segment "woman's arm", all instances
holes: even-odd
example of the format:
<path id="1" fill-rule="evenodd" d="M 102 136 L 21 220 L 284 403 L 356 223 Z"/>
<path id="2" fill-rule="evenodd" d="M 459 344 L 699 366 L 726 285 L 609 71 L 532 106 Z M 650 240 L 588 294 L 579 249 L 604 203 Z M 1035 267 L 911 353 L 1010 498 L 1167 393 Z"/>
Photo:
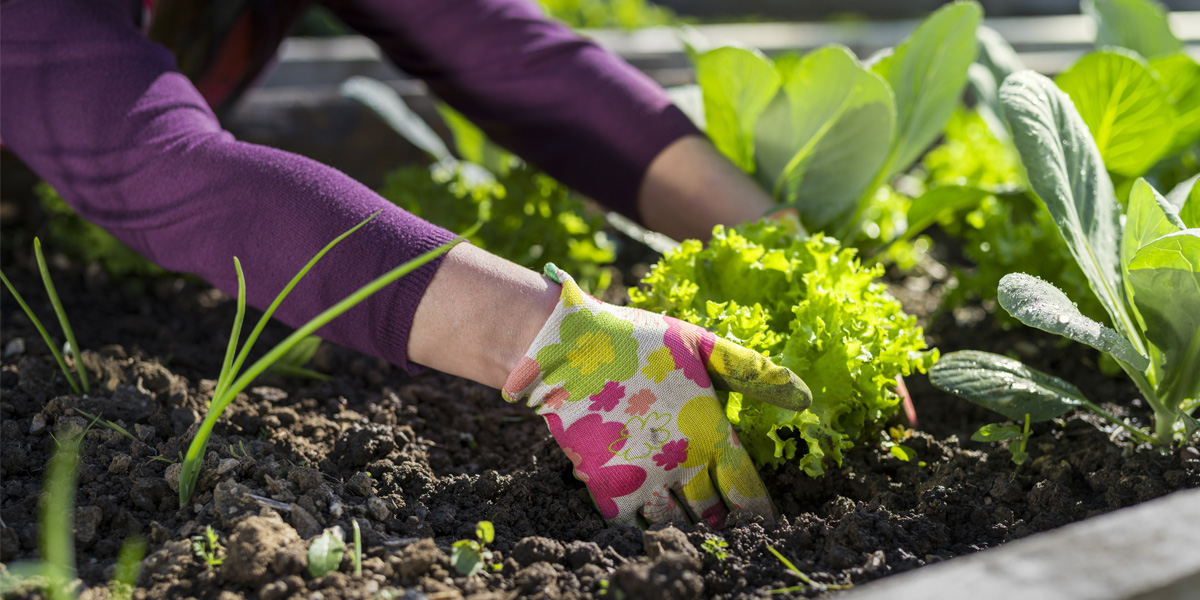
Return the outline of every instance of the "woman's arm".
<path id="1" fill-rule="evenodd" d="M 200 94 L 175 68 L 173 56 L 137 30 L 127 2 L 92 0 L 18 0 L 4 4 L 0 27 L 0 104 L 0 137 L 20 158 L 61 193 L 83 217 L 103 227 L 153 261 L 169 269 L 197 274 L 231 295 L 237 291 L 233 257 L 238 255 L 246 273 L 248 303 L 262 309 L 319 248 L 375 211 L 383 213 L 328 254 L 280 307 L 278 318 L 295 327 L 385 271 L 453 238 L 452 234 L 412 216 L 336 170 L 292 154 L 237 141 L 221 127 Z M 320 336 L 405 366 L 409 332 L 417 304 L 438 266 L 435 262 L 416 271 L 322 329 Z"/>

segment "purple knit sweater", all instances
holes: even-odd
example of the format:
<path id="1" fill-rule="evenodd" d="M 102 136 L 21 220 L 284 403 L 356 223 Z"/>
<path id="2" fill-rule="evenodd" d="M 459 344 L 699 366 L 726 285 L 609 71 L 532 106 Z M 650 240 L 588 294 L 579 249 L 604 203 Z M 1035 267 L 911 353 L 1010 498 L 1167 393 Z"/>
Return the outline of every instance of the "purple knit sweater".
<path id="1" fill-rule="evenodd" d="M 386 270 L 453 238 L 452 234 L 403 211 L 339 171 L 294 154 L 238 141 L 222 129 L 205 100 L 178 70 L 171 52 L 148 40 L 137 26 L 137 3 L 120 0 L 13 0 L 0 7 L 0 139 L 84 216 L 166 269 L 197 274 L 232 296 L 238 290 L 232 257 L 239 257 L 247 279 L 247 302 L 262 309 L 319 248 L 375 211 L 383 214 L 330 252 L 284 302 L 276 316 L 296 327 Z M 634 218 L 637 190 L 650 161 L 673 140 L 697 131 L 655 84 L 616 57 L 544 18 L 530 0 L 339 0 L 327 4 L 352 27 L 375 40 L 398 66 L 424 80 L 439 96 L 480 125 L 494 139 L 571 186 Z M 405 355 L 414 310 L 438 266 L 436 262 L 417 270 L 348 312 L 318 333 L 324 338 L 413 369 Z"/>

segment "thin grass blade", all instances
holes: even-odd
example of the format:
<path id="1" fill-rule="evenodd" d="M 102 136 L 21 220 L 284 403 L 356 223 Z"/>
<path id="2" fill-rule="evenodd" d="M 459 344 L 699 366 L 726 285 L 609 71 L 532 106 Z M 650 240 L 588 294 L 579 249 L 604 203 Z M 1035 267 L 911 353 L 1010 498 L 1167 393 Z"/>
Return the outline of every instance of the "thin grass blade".
<path id="1" fill-rule="evenodd" d="M 45 573 L 49 582 L 49 599 L 54 600 L 66 600 L 74 597 L 68 587 L 75 577 L 74 528 L 76 477 L 80 447 L 82 436 L 64 439 L 51 459 L 47 472 L 39 519 L 40 531 L 40 551 L 43 559 Z"/>
<path id="2" fill-rule="evenodd" d="M 221 395 L 228 386 L 230 379 L 236 376 L 236 367 L 232 367 L 233 361 L 245 314 L 245 281 L 244 274 L 239 260 L 235 255 L 234 260 L 238 281 L 237 309 L 232 330 L 219 377 L 210 402 Z M 248 341 L 245 347 L 251 345 L 253 341 Z"/>
<path id="3" fill-rule="evenodd" d="M 232 371 L 235 377 L 240 370 L 258 337 L 277 308 L 299 282 L 327 252 L 344 239 L 377 217 L 383 211 L 377 211 L 353 227 L 330 242 L 315 255 L 289 282 L 280 292 L 272 303 L 263 314 L 245 342 L 232 367 Z M 219 394 L 214 394 L 215 399 Z"/>
<path id="4" fill-rule="evenodd" d="M 46 288 L 48 296 L 69 344 L 75 361 L 77 374 L 79 378 L 80 386 L 85 394 L 90 392 L 86 371 L 82 361 L 81 352 L 60 300 L 50 276 L 46 261 L 41 248 L 40 240 L 35 237 L 34 242 L 35 254 L 40 273 Z"/>
<path id="5" fill-rule="evenodd" d="M 180 505 L 185 507 L 193 492 L 211 433 L 222 412 L 234 398 L 268 368 L 308 336 L 348 310 L 393 282 L 444 253 L 465 238 L 458 238 L 409 261 L 382 275 L 323 312 L 295 331 L 247 369 L 219 396 L 214 396 L 204 420 L 188 449 L 180 475 Z M 477 224 L 471 231 L 478 229 Z"/>
<path id="6" fill-rule="evenodd" d="M 63 357 L 40 320 L 36 317 L 31 309 L 5 275 L 0 270 L 0 279 L 17 301 L 20 306 L 38 331 L 49 348 L 73 391 L 77 395 L 82 395 L 81 390 L 67 366 Z"/>

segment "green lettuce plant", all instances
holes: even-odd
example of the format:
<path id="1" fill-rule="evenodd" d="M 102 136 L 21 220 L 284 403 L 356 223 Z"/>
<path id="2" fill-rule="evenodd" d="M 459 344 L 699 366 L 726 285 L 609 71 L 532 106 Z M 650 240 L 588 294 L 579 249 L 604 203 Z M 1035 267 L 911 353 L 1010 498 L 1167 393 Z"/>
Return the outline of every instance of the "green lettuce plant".
<path id="1" fill-rule="evenodd" d="M 1137 438 L 1166 446 L 1179 434 L 1189 438 L 1200 426 L 1191 415 L 1200 403 L 1200 193 L 1194 178 L 1164 197 L 1142 178 L 1131 187 L 1128 211 L 1122 223 L 1121 207 L 1096 141 L 1072 99 L 1043 76 L 1027 71 L 1011 75 L 1000 89 L 1000 103 L 1027 172 L 1032 190 L 1043 200 L 1113 327 L 1104 325 L 1082 314 L 1067 295 L 1047 282 L 1022 273 L 1008 274 L 999 283 L 998 295 L 1001 306 L 1022 323 L 1084 343 L 1112 357 L 1134 383 L 1154 413 L 1154 428 L 1150 435 L 1101 413 L 1076 387 L 1004 357 L 980 352 L 950 354 L 931 371 L 931 381 L 938 387 L 994 409 L 1006 405 L 1006 416 L 1029 413 L 1033 422 L 1053 418 L 1076 406 L 1087 407 L 1134 432 Z"/>
<path id="2" fill-rule="evenodd" d="M 235 398 L 260 375 L 323 326 L 393 282 L 447 251 L 460 240 L 456 239 L 404 263 L 370 282 L 307 322 L 243 371 L 242 367 L 259 335 L 280 304 L 320 258 L 341 241 L 376 217 L 377 212 L 333 240 L 322 249 L 291 279 L 263 314 L 259 321 L 242 345 L 241 352 L 237 351 L 245 309 L 245 280 L 238 259 L 234 258 L 239 287 L 235 320 L 220 373 L 204 419 L 191 443 L 183 460 L 179 486 L 180 507 L 186 506 L 194 492 L 210 436 L 222 413 Z"/>
<path id="3" fill-rule="evenodd" d="M 938 352 L 927 349 L 921 329 L 875 279 L 883 273 L 883 266 L 862 267 L 854 251 L 823 235 L 800 239 L 781 225 L 763 222 L 730 229 L 718 226 L 707 246 L 693 239 L 668 252 L 631 293 L 631 305 L 691 322 L 766 355 L 801 376 L 813 392 L 813 406 L 801 412 L 783 410 L 749 397 L 730 393 L 725 408 L 745 447 L 759 464 L 779 465 L 793 460 L 810 476 L 822 476 L 827 461 L 841 462 L 845 452 L 875 432 L 899 409 L 900 398 L 895 391 L 898 376 L 925 371 L 937 360 Z"/>

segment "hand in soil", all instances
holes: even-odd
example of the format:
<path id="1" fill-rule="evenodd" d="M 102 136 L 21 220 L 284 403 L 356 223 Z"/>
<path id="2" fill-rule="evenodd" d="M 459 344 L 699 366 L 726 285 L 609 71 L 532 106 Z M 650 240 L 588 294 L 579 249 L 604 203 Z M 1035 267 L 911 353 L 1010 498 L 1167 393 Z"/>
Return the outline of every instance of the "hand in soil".
<path id="1" fill-rule="evenodd" d="M 688 323 L 644 311 L 608 305 L 584 294 L 567 274 L 548 264 L 545 275 L 563 284 L 558 305 L 502 389 L 509 402 L 526 398 L 546 420 L 554 438 L 573 463 L 575 476 L 586 484 L 602 515 L 611 521 L 626 523 L 701 520 L 718 529 L 723 526 L 730 510 L 744 509 L 773 520 L 772 504 L 748 455 L 726 417 L 715 390 L 740 392 L 788 410 L 804 410 L 811 402 L 810 390 L 795 374 L 756 353 Z"/>

